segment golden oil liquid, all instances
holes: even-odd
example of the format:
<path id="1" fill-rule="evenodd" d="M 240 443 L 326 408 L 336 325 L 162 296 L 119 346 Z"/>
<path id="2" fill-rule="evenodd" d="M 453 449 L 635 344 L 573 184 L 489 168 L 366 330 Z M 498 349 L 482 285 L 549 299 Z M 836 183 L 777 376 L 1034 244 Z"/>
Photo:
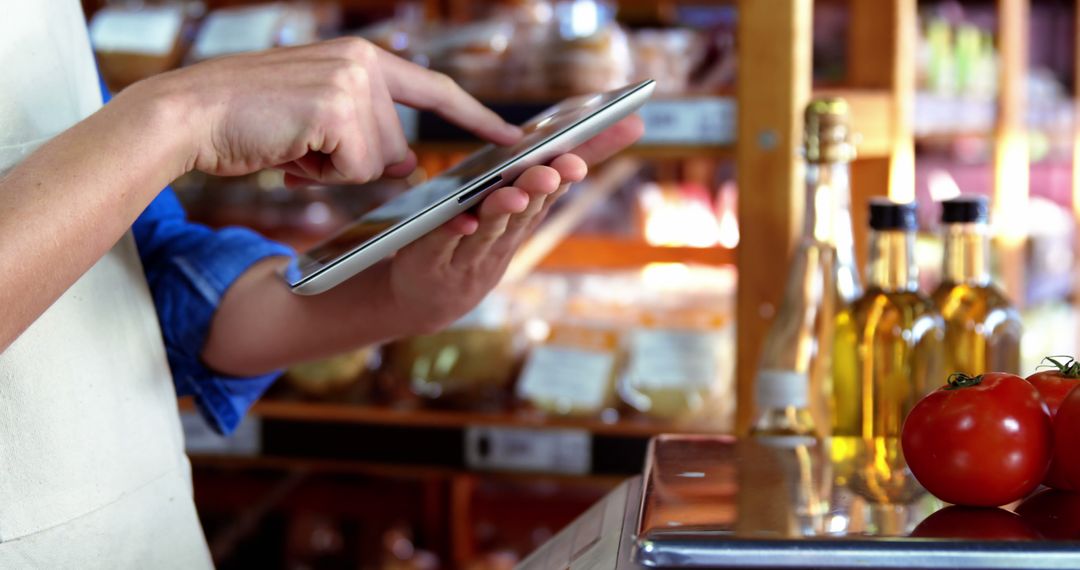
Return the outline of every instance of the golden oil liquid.
<path id="1" fill-rule="evenodd" d="M 925 297 L 915 291 L 887 292 L 872 286 L 864 296 L 838 315 L 834 351 L 833 402 L 833 435 L 876 437 L 899 436 L 904 418 L 917 401 L 942 381 L 941 353 L 943 337 L 942 323 L 933 306 Z"/>
<path id="2" fill-rule="evenodd" d="M 1019 373 L 1022 326 L 1019 315 L 1000 291 L 989 281 L 989 248 L 985 224 L 977 223 L 959 223 L 947 225 L 943 281 L 932 295 L 932 300 L 944 319 L 945 327 L 944 364 L 946 374 L 954 372 L 976 375 L 991 371 Z"/>
<path id="3" fill-rule="evenodd" d="M 944 348 L 944 365 L 946 373 L 961 372 L 972 376 L 992 371 L 1019 373 L 1020 365 L 1020 344 L 1022 329 L 1019 315 L 1004 296 L 993 287 L 945 282 L 935 291 L 932 298 L 942 315 L 945 325 Z"/>

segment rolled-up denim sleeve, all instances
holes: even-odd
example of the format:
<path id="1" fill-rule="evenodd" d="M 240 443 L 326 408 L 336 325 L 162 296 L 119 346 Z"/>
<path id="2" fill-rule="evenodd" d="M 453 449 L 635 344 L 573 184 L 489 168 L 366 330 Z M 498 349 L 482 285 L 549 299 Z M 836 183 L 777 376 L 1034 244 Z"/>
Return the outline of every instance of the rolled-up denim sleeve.
<path id="1" fill-rule="evenodd" d="M 211 322 L 223 295 L 234 282 L 254 264 L 269 257 L 294 255 L 291 249 L 244 228 L 227 228 L 215 230 L 189 220 L 174 192 L 167 187 L 139 217 L 132 228 L 160 322 L 168 358 L 178 394 L 193 396 L 199 411 L 215 430 L 226 434 L 234 430 L 248 409 L 279 376 L 280 372 L 254 377 L 232 377 L 213 371 L 202 363 L 200 356 L 208 335 Z"/>

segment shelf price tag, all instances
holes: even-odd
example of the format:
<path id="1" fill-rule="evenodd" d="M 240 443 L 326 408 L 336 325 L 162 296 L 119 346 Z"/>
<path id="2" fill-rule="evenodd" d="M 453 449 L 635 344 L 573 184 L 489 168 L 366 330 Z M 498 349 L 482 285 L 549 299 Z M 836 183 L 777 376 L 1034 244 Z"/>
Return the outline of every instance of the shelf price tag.
<path id="1" fill-rule="evenodd" d="M 465 461 L 468 468 L 481 470 L 530 471 L 580 475 L 589 473 L 591 466 L 591 435 L 588 431 L 575 429 L 538 429 L 485 426 L 469 426 L 464 432 Z"/>
<path id="2" fill-rule="evenodd" d="M 233 434 L 227 437 L 221 435 L 212 430 L 205 420 L 198 413 L 191 411 L 185 411 L 180 414 L 182 428 L 184 433 L 185 447 L 188 453 L 219 455 L 246 456 L 254 456 L 259 454 L 261 446 L 261 422 L 259 418 L 249 415 L 244 418 Z"/>
<path id="3" fill-rule="evenodd" d="M 646 129 L 639 143 L 662 145 L 729 144 L 735 141 L 736 117 L 736 109 L 734 101 L 730 98 L 711 97 L 705 98 L 649 101 L 641 108 L 640 113 Z"/>

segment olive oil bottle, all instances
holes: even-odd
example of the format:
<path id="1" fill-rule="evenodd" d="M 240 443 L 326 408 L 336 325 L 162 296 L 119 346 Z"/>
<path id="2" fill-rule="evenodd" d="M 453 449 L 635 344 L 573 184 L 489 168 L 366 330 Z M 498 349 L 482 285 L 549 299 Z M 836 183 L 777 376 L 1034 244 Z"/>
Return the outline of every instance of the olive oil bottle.
<path id="1" fill-rule="evenodd" d="M 834 349 L 833 404 L 833 435 L 854 436 L 867 440 L 899 437 L 904 418 L 918 400 L 937 385 L 943 377 L 941 357 L 944 323 L 930 300 L 918 291 L 914 249 L 916 221 L 914 204 L 899 204 L 877 199 L 870 204 L 870 247 L 867 290 L 860 298 L 838 314 Z"/>
<path id="2" fill-rule="evenodd" d="M 960 372 L 973 376 L 989 371 L 1019 373 L 1020 347 L 1022 327 L 1019 315 L 999 289 L 992 284 L 989 269 L 988 205 L 984 197 L 962 197 L 942 203 L 942 223 L 945 234 L 945 251 L 941 285 L 930 296 L 945 322 L 944 364 L 947 373 Z"/>
<path id="3" fill-rule="evenodd" d="M 761 359 L 755 382 L 757 413 L 752 434 L 768 436 L 823 436 L 828 434 L 830 419 L 828 392 L 830 383 L 833 330 L 837 313 L 857 297 L 861 287 L 855 265 L 850 209 L 850 162 L 855 156 L 854 138 L 849 129 L 849 106 L 842 98 L 820 98 L 811 102 L 805 111 L 804 154 L 806 162 L 806 195 L 802 235 L 789 268 L 783 299 L 764 340 Z"/>

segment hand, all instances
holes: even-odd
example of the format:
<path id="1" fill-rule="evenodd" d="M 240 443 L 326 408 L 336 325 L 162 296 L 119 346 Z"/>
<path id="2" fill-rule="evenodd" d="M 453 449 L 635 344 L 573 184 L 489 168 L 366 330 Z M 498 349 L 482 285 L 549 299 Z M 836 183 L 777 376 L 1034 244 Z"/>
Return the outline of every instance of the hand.
<path id="1" fill-rule="evenodd" d="M 567 191 L 571 183 L 582 180 L 587 172 L 587 161 L 594 163 L 604 159 L 630 144 L 642 134 L 640 118 L 632 117 L 618 123 L 569 154 L 558 157 L 548 166 L 532 167 L 520 175 L 513 185 L 496 190 L 481 203 L 477 215 L 464 214 L 398 252 L 392 260 L 377 270 L 386 271 L 390 295 L 402 322 L 415 324 L 420 332 L 430 332 L 444 327 L 462 316 L 483 299 L 500 280 L 515 252 L 532 230 L 541 222 L 554 201 Z"/>
<path id="2" fill-rule="evenodd" d="M 290 293 L 276 273 L 281 261 L 270 259 L 255 265 L 228 290 L 216 314 L 201 358 L 213 369 L 239 376 L 260 374 L 292 363 L 328 356 L 360 346 L 439 329 L 460 317 L 478 303 L 499 280 L 517 247 L 571 182 L 583 178 L 587 164 L 602 160 L 640 137 L 642 126 L 639 119 L 629 117 L 569 154 L 558 158 L 548 166 L 534 167 L 524 172 L 512 186 L 497 190 L 483 201 L 476 216 L 463 215 L 398 252 L 396 256 L 372 267 L 323 295 L 301 296 Z"/>
<path id="3" fill-rule="evenodd" d="M 432 111 L 490 141 L 501 144 L 513 143 L 520 135 L 520 129 L 507 123 L 470 96 L 448 77 L 396 57 L 359 38 L 344 38 L 323 43 L 220 58 L 151 78 L 125 91 L 119 98 L 139 94 L 159 100 L 179 101 L 190 138 L 187 170 L 195 169 L 218 175 L 241 175 L 276 166 L 286 171 L 286 183 L 362 183 L 386 175 L 403 176 L 415 168 L 416 158 L 408 146 L 394 107 L 395 102 Z"/>

